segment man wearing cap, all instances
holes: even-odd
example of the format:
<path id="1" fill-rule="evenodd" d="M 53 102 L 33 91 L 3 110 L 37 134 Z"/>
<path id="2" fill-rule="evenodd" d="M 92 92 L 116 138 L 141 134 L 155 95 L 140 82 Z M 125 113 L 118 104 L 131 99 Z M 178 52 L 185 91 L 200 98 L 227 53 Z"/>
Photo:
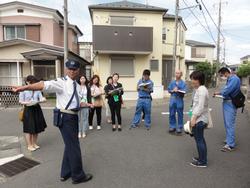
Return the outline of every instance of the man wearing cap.
<path id="1" fill-rule="evenodd" d="M 232 102 L 232 97 L 235 97 L 240 91 L 241 82 L 238 76 L 234 74 L 232 74 L 230 69 L 226 67 L 222 67 L 219 71 L 220 76 L 222 80 L 227 80 L 226 84 L 223 89 L 219 92 L 215 92 L 214 95 L 222 95 L 223 97 L 223 108 L 224 124 L 226 131 L 226 137 L 225 146 L 220 150 L 224 152 L 230 151 L 233 151 L 235 147 L 235 126 L 236 120 L 237 110 L 233 103 Z"/>
<path id="2" fill-rule="evenodd" d="M 170 99 L 169 108 L 170 115 L 169 118 L 169 133 L 173 133 L 175 132 L 178 134 L 176 135 L 181 135 L 183 127 L 183 114 L 184 104 L 183 99 L 186 92 L 186 83 L 181 79 L 182 75 L 182 72 L 179 70 L 177 70 L 175 74 L 176 79 L 171 82 L 168 87 L 168 91 L 171 95 Z M 176 113 L 177 111 L 178 119 L 178 123 L 176 120 Z"/>
<path id="3" fill-rule="evenodd" d="M 78 62 L 69 59 L 66 63 L 67 71 L 65 77 L 54 80 L 41 82 L 35 84 L 17 87 L 13 87 L 13 92 L 18 92 L 26 90 L 41 90 L 53 93 L 56 93 L 56 109 L 60 109 L 61 118 L 61 122 L 60 126 L 58 126 L 64 141 L 65 147 L 63 159 L 61 169 L 61 181 L 65 181 L 70 178 L 72 178 L 72 183 L 75 184 L 86 182 L 92 179 L 92 175 L 84 172 L 82 165 L 82 161 L 80 145 L 78 138 L 78 111 L 81 105 L 79 102 L 80 100 L 80 87 L 77 83 L 76 80 L 79 74 L 79 70 L 80 66 L 79 62 Z"/>

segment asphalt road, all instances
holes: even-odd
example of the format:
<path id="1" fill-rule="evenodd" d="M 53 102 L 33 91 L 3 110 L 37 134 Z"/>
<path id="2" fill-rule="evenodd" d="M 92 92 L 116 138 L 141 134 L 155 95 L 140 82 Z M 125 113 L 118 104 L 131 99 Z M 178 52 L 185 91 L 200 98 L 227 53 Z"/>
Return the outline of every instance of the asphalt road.
<path id="1" fill-rule="evenodd" d="M 64 188 L 73 187 L 96 188 L 237 188 L 250 188 L 250 126 L 248 113 L 238 113 L 237 124 L 237 150 L 230 153 L 223 153 L 219 150 L 223 145 L 223 141 L 225 138 L 225 133 L 222 114 L 221 103 L 219 99 L 211 99 L 212 115 L 215 128 L 206 131 L 205 135 L 208 147 L 208 168 L 204 169 L 198 169 L 188 165 L 193 156 L 197 156 L 197 153 L 194 140 L 189 135 L 177 136 L 167 134 L 168 126 L 168 116 L 160 114 L 164 111 L 168 111 L 167 102 L 153 107 L 152 122 L 152 129 L 148 132 L 143 126 L 134 130 L 129 130 L 129 128 L 134 111 L 134 107 L 122 110 L 124 128 L 122 132 L 118 132 L 112 133 L 110 125 L 104 124 L 101 131 L 94 130 L 89 133 L 86 139 L 81 140 L 81 145 L 85 171 L 93 173 L 94 179 L 86 184 L 72 185 L 70 180 L 63 183 L 59 181 L 60 167 L 63 150 L 63 143 L 58 130 L 52 126 L 52 110 L 43 110 L 49 126 L 44 133 L 40 135 L 39 142 L 41 149 L 33 153 L 31 157 L 41 162 L 41 165 L 18 175 L 12 178 L 7 179 L 6 183 L 0 184 L 0 188 Z M 22 136 L 22 125 L 18 123 L 16 110 L 0 111 L 0 136 Z M 190 104 L 190 99 L 186 98 L 187 104 Z"/>

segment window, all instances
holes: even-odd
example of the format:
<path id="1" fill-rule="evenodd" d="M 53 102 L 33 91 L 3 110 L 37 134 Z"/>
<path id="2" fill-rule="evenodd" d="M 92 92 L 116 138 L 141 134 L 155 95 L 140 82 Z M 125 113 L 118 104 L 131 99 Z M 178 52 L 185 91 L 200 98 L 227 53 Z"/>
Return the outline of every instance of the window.
<path id="1" fill-rule="evenodd" d="M 111 57 L 111 74 L 116 73 L 116 72 L 120 74 L 120 76 L 130 76 L 130 77 L 134 76 L 134 57 L 132 56 L 115 56 Z"/>
<path id="2" fill-rule="evenodd" d="M 5 32 L 4 39 L 7 40 L 15 39 L 19 38 L 23 39 L 27 38 L 25 36 L 25 26 L 4 26 L 5 30 Z"/>
<path id="3" fill-rule="evenodd" d="M 150 70 L 153 71 L 158 72 L 159 70 L 159 60 L 150 60 Z"/>
<path id="4" fill-rule="evenodd" d="M 55 68 L 55 61 L 34 61 L 33 64 L 34 70 L 34 74 L 38 79 L 47 80 L 51 80 L 56 78 L 55 71 L 56 71 Z"/>
<path id="5" fill-rule="evenodd" d="M 165 41 L 166 39 L 166 28 L 163 28 L 162 33 L 162 40 Z"/>
<path id="6" fill-rule="evenodd" d="M 191 57 L 194 58 L 205 58 L 206 56 L 206 50 L 203 48 L 191 48 Z"/>
<path id="7" fill-rule="evenodd" d="M 113 25 L 134 25 L 134 17 L 117 16 L 116 16 L 111 16 L 110 19 L 110 24 Z"/>
<path id="8" fill-rule="evenodd" d="M 0 63 L 0 77 L 6 77 L 10 75 L 11 73 L 10 68 L 11 70 L 10 65 L 11 64 L 4 64 Z"/>
<path id="9" fill-rule="evenodd" d="M 17 9 L 18 14 L 19 13 L 23 13 L 25 11 L 22 9 Z"/>

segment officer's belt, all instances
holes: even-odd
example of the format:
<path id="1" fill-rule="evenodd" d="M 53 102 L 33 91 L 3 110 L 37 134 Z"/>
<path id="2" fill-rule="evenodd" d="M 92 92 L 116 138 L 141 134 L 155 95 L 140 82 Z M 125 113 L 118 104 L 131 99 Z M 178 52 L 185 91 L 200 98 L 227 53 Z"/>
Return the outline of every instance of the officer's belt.
<path id="1" fill-rule="evenodd" d="M 151 99 L 151 97 L 138 97 L 141 99 Z"/>
<path id="2" fill-rule="evenodd" d="M 183 98 L 183 97 L 171 95 L 171 98 Z"/>
<path id="3" fill-rule="evenodd" d="M 79 113 L 76 111 L 69 110 L 61 109 L 60 109 L 60 112 L 74 115 L 77 115 Z"/>

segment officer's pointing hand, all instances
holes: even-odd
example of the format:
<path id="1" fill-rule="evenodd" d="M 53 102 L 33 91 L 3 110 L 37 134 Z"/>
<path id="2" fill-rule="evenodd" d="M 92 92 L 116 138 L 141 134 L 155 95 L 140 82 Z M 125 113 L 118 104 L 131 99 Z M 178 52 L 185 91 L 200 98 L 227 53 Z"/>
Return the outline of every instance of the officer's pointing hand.
<path id="1" fill-rule="evenodd" d="M 22 86 L 13 86 L 12 89 L 13 92 L 15 93 L 24 91 L 26 89 Z"/>

